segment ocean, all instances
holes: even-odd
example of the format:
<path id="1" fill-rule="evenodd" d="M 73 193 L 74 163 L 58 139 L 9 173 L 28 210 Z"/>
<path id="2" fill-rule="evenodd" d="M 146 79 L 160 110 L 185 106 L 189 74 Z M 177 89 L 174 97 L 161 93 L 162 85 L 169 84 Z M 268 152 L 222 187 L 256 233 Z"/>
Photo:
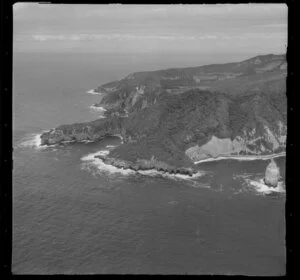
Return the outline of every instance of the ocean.
<path id="1" fill-rule="evenodd" d="M 43 131 L 64 124 L 94 120 L 102 114 L 89 107 L 101 97 L 86 92 L 101 84 L 123 77 L 134 71 L 149 70 L 179 66 L 187 66 L 192 60 L 182 58 L 156 59 L 143 55 L 130 56 L 125 54 L 114 55 L 88 54 L 45 54 L 15 53 L 14 57 L 13 76 L 13 241 L 12 273 L 17 274 L 221 274 L 264 275 L 284 275 L 286 263 L 285 240 L 285 191 L 280 189 L 274 192 L 261 183 L 268 160 L 239 161 L 235 160 L 222 160 L 197 164 L 200 176 L 191 180 L 178 176 L 167 176 L 153 172 L 138 174 L 125 171 L 121 172 L 105 165 L 92 157 L 97 153 L 105 153 L 121 143 L 118 137 L 110 137 L 98 143 L 81 143 L 43 148 L 39 146 L 38 135 Z M 274 159 L 279 166 L 282 177 L 285 178 L 285 157 L 279 157 Z M 197 65 L 210 63 L 198 60 Z"/>

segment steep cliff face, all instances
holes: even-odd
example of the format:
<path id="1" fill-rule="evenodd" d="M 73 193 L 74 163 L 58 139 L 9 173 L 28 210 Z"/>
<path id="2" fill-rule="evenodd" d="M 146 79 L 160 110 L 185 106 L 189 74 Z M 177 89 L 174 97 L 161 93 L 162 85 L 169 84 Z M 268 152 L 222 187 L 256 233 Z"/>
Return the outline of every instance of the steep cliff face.
<path id="1" fill-rule="evenodd" d="M 209 141 L 202 146 L 196 145 L 191 147 L 184 152 L 191 160 L 195 161 L 199 161 L 204 159 L 213 157 L 214 158 L 225 156 L 259 155 L 266 155 L 274 153 L 284 152 L 286 145 L 286 126 L 279 121 L 277 129 L 275 131 L 271 131 L 269 127 L 265 125 L 263 132 L 257 133 L 255 128 L 247 131 L 246 129 L 242 131 L 241 135 L 236 136 L 233 140 L 228 138 L 219 139 L 213 135 Z"/>
<path id="2" fill-rule="evenodd" d="M 139 160 L 149 160 L 153 157 L 172 166 L 190 165 L 194 162 L 208 157 L 270 154 L 284 151 L 287 131 L 286 122 L 287 104 L 285 90 L 286 63 L 283 56 L 268 55 L 256 57 L 242 62 L 219 65 L 211 65 L 193 68 L 173 69 L 149 72 L 143 72 L 131 74 L 122 80 L 109 83 L 98 88 L 105 95 L 99 105 L 106 108 L 106 118 L 86 123 L 61 126 L 42 135 L 42 144 L 51 144 L 66 141 L 99 140 L 108 135 L 121 134 L 125 142 L 111 152 L 111 157 L 135 163 Z M 209 88 L 203 91 L 203 85 Z"/>

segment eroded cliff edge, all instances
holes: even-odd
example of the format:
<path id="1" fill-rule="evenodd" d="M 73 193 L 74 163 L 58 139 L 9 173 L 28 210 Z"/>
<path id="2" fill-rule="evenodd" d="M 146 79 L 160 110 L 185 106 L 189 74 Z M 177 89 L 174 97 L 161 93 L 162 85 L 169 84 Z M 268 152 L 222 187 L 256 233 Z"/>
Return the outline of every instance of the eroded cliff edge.
<path id="1" fill-rule="evenodd" d="M 243 62 L 227 64 L 206 66 L 195 68 L 174 69 L 130 74 L 121 81 L 117 81 L 101 86 L 98 90 L 104 91 L 104 97 L 98 105 L 106 109 L 106 118 L 86 123 L 63 125 L 46 133 L 41 136 L 43 146 L 68 141 L 98 141 L 107 136 L 120 135 L 123 139 L 123 144 L 112 150 L 109 156 L 112 160 L 125 161 L 135 168 L 141 160 L 149 160 L 153 158 L 170 166 L 175 170 L 180 167 L 192 167 L 193 163 L 207 158 L 223 156 L 268 155 L 285 151 L 287 128 L 286 124 L 287 104 L 285 89 L 286 71 L 286 62 L 284 56 L 269 55 L 254 58 Z"/>

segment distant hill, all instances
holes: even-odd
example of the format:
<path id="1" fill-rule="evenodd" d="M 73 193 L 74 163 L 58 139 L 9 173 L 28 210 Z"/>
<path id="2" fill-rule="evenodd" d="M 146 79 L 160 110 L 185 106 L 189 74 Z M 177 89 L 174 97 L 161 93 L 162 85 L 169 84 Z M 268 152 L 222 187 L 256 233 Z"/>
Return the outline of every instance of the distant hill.
<path id="1" fill-rule="evenodd" d="M 42 135 L 42 143 L 49 144 L 69 140 L 98 140 L 107 135 L 121 134 L 124 139 L 124 143 L 112 151 L 110 155 L 115 158 L 120 158 L 134 163 L 139 159 L 149 159 L 154 156 L 157 160 L 176 166 L 189 165 L 194 162 L 211 157 L 225 156 L 264 155 L 285 151 L 287 103 L 286 96 L 286 84 L 287 64 L 284 55 L 270 55 L 255 57 L 241 62 L 222 64 L 217 64 L 188 68 L 181 68 L 144 72 L 133 73 L 118 81 L 111 82 L 98 87 L 96 91 L 103 94 L 101 101 L 95 105 L 106 108 L 106 118 L 87 123 L 61 126 L 54 130 Z"/>
<path id="2" fill-rule="evenodd" d="M 267 55 L 263 56 L 258 56 L 241 62 L 233 63 L 207 65 L 198 67 L 186 68 L 177 68 L 146 72 L 139 72 L 131 74 L 121 80 L 108 83 L 98 87 L 95 91 L 105 94 L 102 101 L 96 105 L 109 109 L 117 109 L 119 112 L 124 111 L 131 112 L 154 103 L 158 96 L 169 93 L 174 94 L 179 94 L 195 88 L 205 90 L 222 92 L 231 95 L 243 95 L 256 92 L 277 91 L 284 91 L 287 65 L 284 55 Z"/>

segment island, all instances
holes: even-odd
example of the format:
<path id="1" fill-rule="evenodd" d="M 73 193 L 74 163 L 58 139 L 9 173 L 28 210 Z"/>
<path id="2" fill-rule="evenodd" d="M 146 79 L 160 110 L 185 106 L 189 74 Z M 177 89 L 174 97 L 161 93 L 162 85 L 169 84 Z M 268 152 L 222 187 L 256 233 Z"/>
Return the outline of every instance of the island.
<path id="1" fill-rule="evenodd" d="M 100 141 L 105 137 L 118 135 L 123 139 L 122 144 L 115 148 L 107 156 L 100 158 L 106 163 L 121 168 L 136 170 L 143 170 L 154 169 L 170 173 L 178 173 L 192 176 L 196 173 L 195 164 L 204 161 L 222 158 L 270 157 L 285 153 L 287 129 L 287 105 L 286 88 L 287 64 L 285 55 L 278 55 L 271 54 L 257 56 L 244 61 L 222 64 L 216 64 L 185 68 L 176 68 L 163 70 L 133 73 L 120 80 L 107 83 L 93 90 L 102 95 L 100 101 L 93 106 L 103 108 L 104 116 L 94 121 L 84 123 L 66 124 L 50 130 L 41 135 L 41 145 L 50 145 L 73 141 Z"/>

